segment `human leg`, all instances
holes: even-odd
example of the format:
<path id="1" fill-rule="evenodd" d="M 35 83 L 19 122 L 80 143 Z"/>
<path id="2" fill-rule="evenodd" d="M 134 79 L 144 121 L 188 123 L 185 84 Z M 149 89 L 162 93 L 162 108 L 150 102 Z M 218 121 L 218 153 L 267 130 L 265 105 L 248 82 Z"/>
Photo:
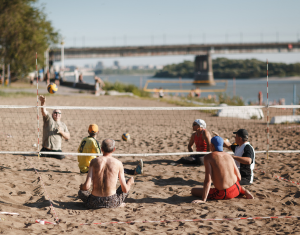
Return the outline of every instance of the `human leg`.
<path id="1" fill-rule="evenodd" d="M 135 170 L 132 170 L 124 168 L 124 173 L 130 175 L 134 175 L 135 174 Z"/>
<path id="2" fill-rule="evenodd" d="M 40 157 L 46 157 L 59 159 L 63 159 L 66 157 L 63 155 L 56 155 L 52 154 L 54 155 L 48 154 L 40 154 Z M 62 150 L 51 150 L 44 147 L 39 151 L 42 152 L 62 152 Z"/>
<path id="3" fill-rule="evenodd" d="M 132 175 L 143 174 L 143 163 L 142 159 L 140 159 L 137 166 L 134 170 L 126 169 L 124 167 L 124 173 L 127 174 Z"/>
<path id="4" fill-rule="evenodd" d="M 241 185 L 240 193 L 241 195 L 245 195 L 246 197 L 246 199 L 254 199 L 254 196 L 247 190 L 243 187 Z"/>
<path id="5" fill-rule="evenodd" d="M 245 178 L 242 178 L 240 182 L 239 180 L 239 184 L 242 185 L 251 185 L 250 180 Z"/>
<path id="6" fill-rule="evenodd" d="M 79 198 L 85 203 L 87 203 L 88 197 L 89 197 L 91 193 L 88 191 L 79 190 L 78 193 L 78 198 Z"/>
<path id="7" fill-rule="evenodd" d="M 204 155 L 189 155 L 191 156 L 183 157 L 177 161 L 175 162 L 178 164 L 183 164 L 200 165 L 204 165 Z"/>

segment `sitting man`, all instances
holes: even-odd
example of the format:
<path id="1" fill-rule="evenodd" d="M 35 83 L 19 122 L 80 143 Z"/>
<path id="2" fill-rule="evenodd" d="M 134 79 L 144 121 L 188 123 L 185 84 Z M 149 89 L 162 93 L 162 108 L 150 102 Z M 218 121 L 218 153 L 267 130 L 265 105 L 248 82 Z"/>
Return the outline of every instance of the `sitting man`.
<path id="1" fill-rule="evenodd" d="M 124 175 L 124 170 L 122 162 L 112 157 L 112 154 L 115 150 L 115 141 L 110 139 L 105 139 L 102 143 L 101 149 L 104 155 L 91 160 L 89 171 L 85 183 L 80 185 L 80 189 L 78 193 L 78 197 L 82 200 L 89 209 L 108 208 L 115 208 L 121 206 L 125 206 L 125 203 L 123 203 L 127 196 L 131 187 L 134 183 L 134 180 L 132 176 L 126 183 Z M 120 186 L 117 190 L 116 187 L 118 177 L 120 182 Z M 91 186 L 93 180 L 93 188 L 91 193 L 88 191 Z"/>
<path id="2" fill-rule="evenodd" d="M 78 148 L 78 153 L 92 153 L 99 154 L 101 153 L 101 149 L 99 143 L 96 139 L 96 137 L 99 132 L 98 125 L 95 124 L 91 124 L 88 130 L 89 136 L 84 138 L 81 142 Z M 78 155 L 78 164 L 80 171 L 80 173 L 88 173 L 91 160 L 97 157 L 98 156 L 86 156 Z M 127 174 L 132 175 L 143 174 L 143 162 L 141 158 L 138 162 L 138 164 L 134 170 L 126 169 L 124 169 L 124 173 Z"/>
<path id="3" fill-rule="evenodd" d="M 193 123 L 192 127 L 194 132 L 191 136 L 189 141 L 188 148 L 189 152 L 193 152 L 193 146 L 195 142 L 197 152 L 206 152 L 211 149 L 210 148 L 211 141 L 211 136 L 208 130 L 204 129 L 206 128 L 206 124 L 204 120 L 200 119 L 196 119 Z M 204 165 L 204 158 L 205 154 L 199 154 L 195 155 L 192 155 L 187 157 L 183 157 L 177 161 L 176 160 L 176 164 L 189 164 L 200 165 Z"/>
<path id="4" fill-rule="evenodd" d="M 239 183 L 241 176 L 237 167 L 233 159 L 229 153 L 223 152 L 223 145 L 224 143 L 222 137 L 216 136 L 211 139 L 211 149 L 212 153 L 209 154 L 204 157 L 205 173 L 204 188 L 193 188 L 191 192 L 193 196 L 202 197 L 202 200 L 194 200 L 193 203 L 204 203 L 208 199 L 216 200 L 229 199 L 234 198 L 240 195 L 245 195 L 247 199 L 252 199 L 254 198 L 249 191 L 245 190 Z M 215 188 L 211 188 L 211 184 L 213 182 Z"/>
<path id="5" fill-rule="evenodd" d="M 232 156 L 235 161 L 236 164 L 239 169 L 241 175 L 241 179 L 240 184 L 243 185 L 249 185 L 253 183 L 253 176 L 254 176 L 253 172 L 255 164 L 255 152 L 253 148 L 248 141 L 248 134 L 247 130 L 243 129 L 239 129 L 237 132 L 233 132 L 233 134 L 236 134 L 235 138 L 235 142 L 236 144 L 231 145 L 230 143 L 226 141 L 224 142 L 224 146 L 228 148 L 234 152 L 234 156 Z"/>
<path id="6" fill-rule="evenodd" d="M 70 139 L 70 134 L 66 125 L 61 120 L 62 114 L 61 116 L 61 111 L 57 109 L 53 110 L 52 115 L 48 113 L 45 107 L 46 98 L 40 94 L 39 99 L 40 99 L 42 108 L 41 108 L 43 119 L 44 124 L 43 127 L 43 137 L 42 148 L 39 152 L 48 152 L 58 153 L 62 152 L 61 148 L 61 144 L 63 137 L 66 141 Z M 43 157 L 48 157 L 60 159 L 64 159 L 65 157 L 64 155 L 56 154 L 43 154 L 41 153 L 40 156 Z"/>
<path id="7" fill-rule="evenodd" d="M 78 148 L 78 153 L 96 153 L 100 154 L 101 152 L 100 146 L 98 141 L 96 139 L 97 134 L 99 133 L 98 127 L 99 126 L 95 124 L 91 124 L 88 130 L 89 136 L 84 138 L 81 142 Z M 89 170 L 90 163 L 92 159 L 96 158 L 96 156 L 84 156 L 80 155 L 79 157 L 78 155 L 78 165 L 81 173 L 87 173 Z"/>

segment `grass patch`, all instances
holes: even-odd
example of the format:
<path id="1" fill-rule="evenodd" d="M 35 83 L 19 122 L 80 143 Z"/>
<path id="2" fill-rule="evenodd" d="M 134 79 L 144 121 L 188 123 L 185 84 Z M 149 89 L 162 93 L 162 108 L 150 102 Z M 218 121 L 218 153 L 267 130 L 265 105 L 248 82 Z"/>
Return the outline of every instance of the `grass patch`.
<path id="1" fill-rule="evenodd" d="M 15 97 L 13 98 L 18 97 L 31 97 L 36 96 L 36 94 L 28 92 L 6 92 L 0 91 L 0 97 Z"/>
<path id="2" fill-rule="evenodd" d="M 137 96 L 142 97 L 151 97 L 151 94 L 148 92 L 144 91 L 140 89 L 134 85 L 130 84 L 124 84 L 120 82 L 118 82 L 112 83 L 105 81 L 105 85 L 103 88 L 103 90 L 107 91 L 114 90 L 120 92 L 130 92 Z"/>

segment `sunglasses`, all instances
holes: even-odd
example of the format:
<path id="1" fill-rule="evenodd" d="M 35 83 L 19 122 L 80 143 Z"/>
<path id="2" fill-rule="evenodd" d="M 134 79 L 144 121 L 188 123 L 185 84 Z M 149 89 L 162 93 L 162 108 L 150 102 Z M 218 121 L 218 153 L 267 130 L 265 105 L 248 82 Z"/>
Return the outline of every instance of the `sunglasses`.
<path id="1" fill-rule="evenodd" d="M 198 125 L 197 123 L 193 123 L 193 126 Z"/>
<path id="2" fill-rule="evenodd" d="M 59 112 L 55 112 L 52 114 L 62 114 Z"/>

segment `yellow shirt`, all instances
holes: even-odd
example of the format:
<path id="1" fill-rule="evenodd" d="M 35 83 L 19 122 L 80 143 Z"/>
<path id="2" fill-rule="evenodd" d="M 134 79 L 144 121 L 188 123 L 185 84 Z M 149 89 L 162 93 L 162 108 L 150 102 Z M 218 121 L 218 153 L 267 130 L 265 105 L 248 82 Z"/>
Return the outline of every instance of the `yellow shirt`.
<path id="1" fill-rule="evenodd" d="M 81 142 L 78 149 L 78 153 L 99 153 L 100 155 L 101 151 L 100 146 L 97 140 L 93 137 L 85 137 Z M 96 156 L 78 156 L 78 160 L 79 164 L 78 165 L 80 169 L 80 172 L 84 173 L 88 172 L 90 163 L 92 159 L 96 158 Z"/>

